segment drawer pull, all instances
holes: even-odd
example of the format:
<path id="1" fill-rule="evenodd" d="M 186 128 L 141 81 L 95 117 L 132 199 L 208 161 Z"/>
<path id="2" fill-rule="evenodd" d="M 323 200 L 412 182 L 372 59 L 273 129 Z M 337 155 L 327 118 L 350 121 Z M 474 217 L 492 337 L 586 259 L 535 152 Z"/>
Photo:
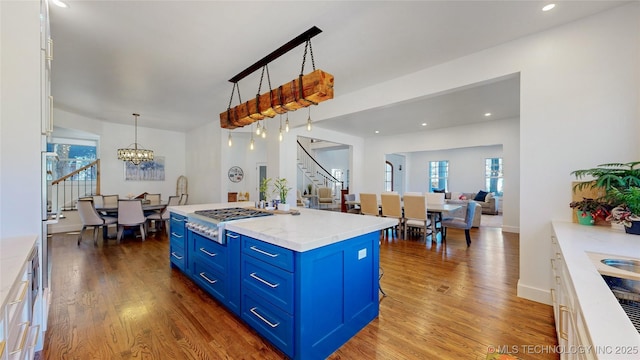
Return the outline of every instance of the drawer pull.
<path id="1" fill-rule="evenodd" d="M 272 288 L 275 288 L 279 286 L 279 284 L 273 284 L 257 276 L 255 272 L 250 274 L 251 277 L 263 283 Z"/>
<path id="2" fill-rule="evenodd" d="M 279 326 L 280 323 L 278 323 L 274 324 L 270 322 L 256 311 L 257 307 L 254 307 L 250 309 L 251 313 L 252 313 L 257 317 L 270 326 L 270 327 L 274 328 L 278 326 Z"/>
<path id="3" fill-rule="evenodd" d="M 552 304 L 556 304 L 557 303 L 556 300 L 555 293 L 555 289 L 550 289 L 550 292 L 552 300 Z"/>
<path id="4" fill-rule="evenodd" d="M 217 280 L 212 280 L 207 277 L 204 272 L 201 272 L 199 275 L 211 284 L 214 284 L 219 281 Z"/>
<path id="5" fill-rule="evenodd" d="M 273 258 L 277 257 L 280 254 L 272 254 L 270 253 L 255 247 L 256 246 L 251 246 L 250 249 Z"/>
<path id="6" fill-rule="evenodd" d="M 23 281 L 22 284 L 23 287 L 19 297 L 15 300 L 9 303 L 11 305 L 13 305 L 21 302 L 24 300 L 28 286 L 28 281 Z"/>
<path id="7" fill-rule="evenodd" d="M 180 256 L 178 255 L 174 252 L 172 252 L 171 255 L 177 259 L 180 260 L 184 259 L 183 258 L 183 256 Z"/>
<path id="8" fill-rule="evenodd" d="M 172 236 L 178 238 L 183 238 L 183 236 L 175 233 L 176 232 L 172 232 L 171 235 Z"/>
<path id="9" fill-rule="evenodd" d="M 21 352 L 24 348 L 27 337 L 29 325 L 29 322 L 26 322 L 19 325 L 23 327 L 21 339 L 17 348 L 9 353 L 11 355 Z"/>
<path id="10" fill-rule="evenodd" d="M 239 238 L 239 236 L 237 235 L 232 234 L 228 233 L 226 233 L 226 236 L 232 238 L 237 239 L 235 238 Z"/>
<path id="11" fill-rule="evenodd" d="M 40 333 L 40 325 L 37 325 L 32 328 L 35 330 L 35 334 L 34 339 L 32 343 L 29 347 L 30 348 L 35 348 L 37 344 L 39 335 Z"/>
<path id="12" fill-rule="evenodd" d="M 200 250 L 202 252 L 206 254 L 211 257 L 214 257 L 218 255 L 215 253 L 208 252 L 205 248 L 201 247 Z"/>
<path id="13" fill-rule="evenodd" d="M 183 222 L 185 220 L 173 217 L 170 219 L 173 221 L 179 222 Z"/>
<path id="14" fill-rule="evenodd" d="M 553 270 L 556 270 L 555 261 L 555 259 L 550 259 L 551 263 L 551 266 Z"/>

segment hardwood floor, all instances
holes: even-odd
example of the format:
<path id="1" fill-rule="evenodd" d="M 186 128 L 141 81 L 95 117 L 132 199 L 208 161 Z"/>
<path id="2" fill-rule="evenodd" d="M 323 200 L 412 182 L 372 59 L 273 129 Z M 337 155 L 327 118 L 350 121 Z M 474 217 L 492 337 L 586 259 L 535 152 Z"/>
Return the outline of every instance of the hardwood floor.
<path id="1" fill-rule="evenodd" d="M 168 240 L 163 231 L 148 237 L 145 242 L 128 237 L 118 244 L 113 240 L 94 246 L 88 234 L 80 246 L 76 246 L 76 235 L 55 234 L 53 240 L 52 299 L 43 351 L 37 355 L 40 359 L 283 359 L 283 355 L 179 272 L 169 267 Z M 518 236 L 487 227 L 472 230 L 472 245 L 467 249 L 462 231 L 449 230 L 446 244 L 436 244 L 418 239 L 381 238 L 380 262 L 384 273 L 380 283 L 387 296 L 380 299 L 380 315 L 332 355 L 329 359 L 485 359 L 491 346 L 507 348 L 521 359 L 559 359 L 558 355 L 548 352 L 557 345 L 551 307 L 516 297 L 516 285 L 518 277 Z"/>

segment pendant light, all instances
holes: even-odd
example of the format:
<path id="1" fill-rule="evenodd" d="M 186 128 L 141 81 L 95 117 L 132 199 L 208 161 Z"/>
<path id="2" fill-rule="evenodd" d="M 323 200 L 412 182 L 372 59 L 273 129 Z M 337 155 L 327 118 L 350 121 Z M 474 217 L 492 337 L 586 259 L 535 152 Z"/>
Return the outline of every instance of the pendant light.
<path id="1" fill-rule="evenodd" d="M 309 113 L 307 121 L 307 131 L 311 131 L 312 129 L 312 121 L 310 115 L 310 111 L 311 107 L 308 107 Z"/>
<path id="2" fill-rule="evenodd" d="M 136 113 L 131 114 L 135 117 L 135 130 L 134 143 L 127 148 L 121 148 L 117 150 L 117 156 L 119 160 L 128 161 L 135 165 L 138 165 L 143 162 L 149 161 L 153 161 L 154 157 L 154 151 L 145 149 L 137 143 L 137 120 L 140 115 Z"/>
<path id="3" fill-rule="evenodd" d="M 230 131 L 229 130 L 228 137 L 228 146 L 231 147 L 232 147 L 232 136 Z"/>
<path id="4" fill-rule="evenodd" d="M 279 122 L 280 120 L 279 135 L 279 141 L 281 142 L 283 141 L 283 137 L 282 120 L 282 116 L 280 113 Z"/>
<path id="5" fill-rule="evenodd" d="M 254 150 L 254 142 L 253 131 L 251 131 L 250 147 L 250 150 Z"/>
<path id="6" fill-rule="evenodd" d="M 288 134 L 289 130 L 289 123 L 288 112 L 287 115 L 285 122 L 285 132 L 287 132 Z"/>

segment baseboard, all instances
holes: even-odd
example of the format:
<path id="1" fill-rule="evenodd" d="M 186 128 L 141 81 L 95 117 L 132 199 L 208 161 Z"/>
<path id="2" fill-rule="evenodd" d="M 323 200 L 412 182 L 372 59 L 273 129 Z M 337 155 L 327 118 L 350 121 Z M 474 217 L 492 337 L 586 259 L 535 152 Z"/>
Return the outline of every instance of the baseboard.
<path id="1" fill-rule="evenodd" d="M 517 287 L 517 296 L 523 298 L 548 305 L 551 305 L 551 295 L 549 289 L 544 289 L 536 288 L 522 284 L 519 279 Z"/>
<path id="2" fill-rule="evenodd" d="M 502 227 L 502 231 L 505 232 L 514 233 L 518 233 L 519 235 L 519 227 L 518 227 L 503 225 Z"/>

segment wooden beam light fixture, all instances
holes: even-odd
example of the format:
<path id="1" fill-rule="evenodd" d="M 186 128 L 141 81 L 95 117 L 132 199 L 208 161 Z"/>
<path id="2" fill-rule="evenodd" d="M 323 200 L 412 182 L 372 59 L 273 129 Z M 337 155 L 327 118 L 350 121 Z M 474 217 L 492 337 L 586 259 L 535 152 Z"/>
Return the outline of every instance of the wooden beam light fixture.
<path id="1" fill-rule="evenodd" d="M 220 113 L 220 124 L 222 128 L 232 129 L 249 125 L 256 121 L 263 120 L 267 117 L 272 118 L 278 114 L 282 114 L 322 102 L 333 98 L 334 76 L 319 69 L 316 70 L 311 45 L 311 38 L 323 31 L 314 26 L 271 53 L 230 79 L 233 84 L 231 96 L 227 110 Z M 302 68 L 298 78 L 272 89 L 267 64 L 305 42 L 305 49 L 303 57 Z M 255 98 L 242 102 L 237 82 L 259 69 L 262 69 L 260 84 Z M 313 68 L 311 73 L 303 75 L 307 51 L 309 50 Z M 259 94 L 266 70 L 269 86 L 269 91 Z M 232 108 L 231 104 L 237 88 L 239 104 Z"/>

